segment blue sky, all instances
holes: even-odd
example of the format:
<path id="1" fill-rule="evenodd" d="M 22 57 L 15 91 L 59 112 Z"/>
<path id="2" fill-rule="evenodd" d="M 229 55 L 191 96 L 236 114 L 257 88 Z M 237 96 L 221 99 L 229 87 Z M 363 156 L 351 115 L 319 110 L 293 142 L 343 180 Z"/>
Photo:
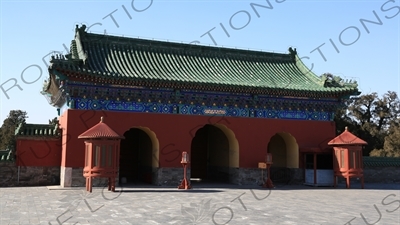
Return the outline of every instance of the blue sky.
<path id="1" fill-rule="evenodd" d="M 155 0 L 107 1 L 11 1 L 1 0 L 0 17 L 0 125 L 7 116 L 10 110 L 17 109 L 28 111 L 28 123 L 48 123 L 48 120 L 57 116 L 57 112 L 40 93 L 43 81 L 48 77 L 47 65 L 51 51 L 60 51 L 66 54 L 65 46 L 69 47 L 74 35 L 75 25 L 100 23 L 91 27 L 90 32 L 124 36 L 150 38 L 188 43 L 197 40 L 202 44 L 277 52 L 287 52 L 290 46 L 296 47 L 298 53 L 308 67 L 313 67 L 313 72 L 319 75 L 328 72 L 350 79 L 356 79 L 363 94 L 377 92 L 381 95 L 390 90 L 400 93 L 400 1 L 379 0 L 371 1 L 296 1 L 292 0 L 270 1 L 161 1 Z M 268 9 L 259 5 L 269 6 L 269 2 L 272 9 Z M 22 90 L 13 86 L 16 82 Z M 5 94 L 2 89 L 8 90 Z"/>

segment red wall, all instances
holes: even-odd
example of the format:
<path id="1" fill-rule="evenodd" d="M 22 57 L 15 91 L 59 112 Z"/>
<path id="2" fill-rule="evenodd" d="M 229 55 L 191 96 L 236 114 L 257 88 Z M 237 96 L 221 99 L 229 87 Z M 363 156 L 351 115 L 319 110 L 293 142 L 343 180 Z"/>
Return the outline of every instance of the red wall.
<path id="1" fill-rule="evenodd" d="M 20 166 L 60 166 L 61 162 L 61 140 L 47 139 L 42 138 L 38 139 L 31 139 L 17 138 L 17 165 Z"/>
<path id="2" fill-rule="evenodd" d="M 187 151 L 190 153 L 191 142 L 197 130 L 201 128 L 206 124 L 220 123 L 225 125 L 234 132 L 239 143 L 240 157 L 240 167 L 254 168 L 258 166 L 258 162 L 263 161 L 269 140 L 274 135 L 279 132 L 283 132 L 290 133 L 296 140 L 300 149 L 302 146 L 309 147 L 317 147 L 335 137 L 335 122 L 288 120 L 251 118 L 230 117 L 212 116 L 211 117 L 203 116 L 169 114 L 137 113 L 100 111 L 72 110 L 68 110 L 60 118 L 61 126 L 63 130 L 62 153 L 65 157 L 62 162 L 62 165 L 68 167 L 83 167 L 84 159 L 84 144 L 83 140 L 76 138 L 82 133 L 93 126 L 100 122 L 100 116 L 104 116 L 104 122 L 119 134 L 122 135 L 131 128 L 140 126 L 147 127 L 155 133 L 158 139 L 160 152 L 159 157 L 160 167 L 180 167 L 181 151 Z"/>

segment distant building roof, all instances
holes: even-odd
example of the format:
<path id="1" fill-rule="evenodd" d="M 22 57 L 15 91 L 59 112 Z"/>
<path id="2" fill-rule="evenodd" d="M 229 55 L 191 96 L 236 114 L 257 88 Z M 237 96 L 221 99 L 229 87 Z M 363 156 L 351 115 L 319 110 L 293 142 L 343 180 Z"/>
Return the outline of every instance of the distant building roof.
<path id="1" fill-rule="evenodd" d="M 0 161 L 14 161 L 14 158 L 12 156 L 12 150 L 10 149 L 6 149 L 8 150 L 0 150 Z"/>
<path id="2" fill-rule="evenodd" d="M 400 157 L 363 157 L 363 160 L 364 166 L 371 167 L 400 167 Z"/>
<path id="3" fill-rule="evenodd" d="M 61 132 L 57 125 L 41 124 L 30 124 L 22 123 L 16 128 L 15 135 L 18 137 L 59 137 L 61 136 Z"/>

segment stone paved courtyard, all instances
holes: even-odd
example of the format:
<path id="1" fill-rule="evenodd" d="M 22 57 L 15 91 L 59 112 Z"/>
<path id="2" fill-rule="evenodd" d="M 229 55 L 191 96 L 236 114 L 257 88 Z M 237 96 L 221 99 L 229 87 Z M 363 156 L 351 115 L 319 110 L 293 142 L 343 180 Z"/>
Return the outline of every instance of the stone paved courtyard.
<path id="1" fill-rule="evenodd" d="M 241 224 L 349 224 L 353 225 L 362 224 L 370 224 L 395 225 L 400 224 L 400 184 L 366 184 L 366 189 L 360 189 L 360 184 L 352 184 L 351 189 L 345 189 L 343 184 L 336 189 L 332 188 L 298 186 L 278 186 L 273 189 L 263 189 L 257 186 L 211 185 L 195 185 L 192 190 L 179 190 L 175 188 L 135 186 L 117 188 L 117 192 L 113 193 L 101 188 L 93 188 L 93 193 L 89 194 L 85 193 L 84 188 L 77 188 L 63 189 L 59 187 L 26 187 L 0 188 L 0 224 L 50 224 L 54 225 L 82 224 Z"/>

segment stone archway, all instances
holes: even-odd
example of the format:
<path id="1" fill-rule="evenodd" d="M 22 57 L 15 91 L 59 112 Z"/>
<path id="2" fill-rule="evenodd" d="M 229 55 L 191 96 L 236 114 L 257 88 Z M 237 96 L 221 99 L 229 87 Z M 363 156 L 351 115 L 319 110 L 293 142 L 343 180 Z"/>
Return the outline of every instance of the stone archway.
<path id="1" fill-rule="evenodd" d="M 232 180 L 232 176 L 231 169 L 239 167 L 239 144 L 232 130 L 221 124 L 215 124 L 213 125 L 207 124 L 196 132 L 195 136 L 192 140 L 191 149 L 191 178 L 198 179 L 208 182 L 219 182 L 230 183 Z"/>
<path id="2" fill-rule="evenodd" d="M 122 178 L 125 178 L 127 183 L 147 183 L 151 184 L 156 182 L 155 180 L 154 173 L 155 169 L 159 167 L 159 145 L 158 140 L 154 132 L 152 132 L 149 128 L 145 127 L 133 127 L 124 133 L 125 140 L 121 140 L 120 149 L 120 163 L 119 174 L 120 182 L 124 182 Z"/>
<path id="3" fill-rule="evenodd" d="M 272 136 L 268 144 L 268 152 L 272 154 L 273 159 L 273 163 L 272 167 L 299 168 L 299 148 L 295 138 L 291 134 L 281 132 L 283 133 L 278 133 Z"/>
<path id="4" fill-rule="evenodd" d="M 289 182 L 292 178 L 292 169 L 299 169 L 299 148 L 295 138 L 291 134 L 283 132 L 280 132 L 272 136 L 268 144 L 268 153 L 272 153 L 273 163 L 271 167 L 271 178 L 273 182 L 281 183 L 285 183 Z"/>

